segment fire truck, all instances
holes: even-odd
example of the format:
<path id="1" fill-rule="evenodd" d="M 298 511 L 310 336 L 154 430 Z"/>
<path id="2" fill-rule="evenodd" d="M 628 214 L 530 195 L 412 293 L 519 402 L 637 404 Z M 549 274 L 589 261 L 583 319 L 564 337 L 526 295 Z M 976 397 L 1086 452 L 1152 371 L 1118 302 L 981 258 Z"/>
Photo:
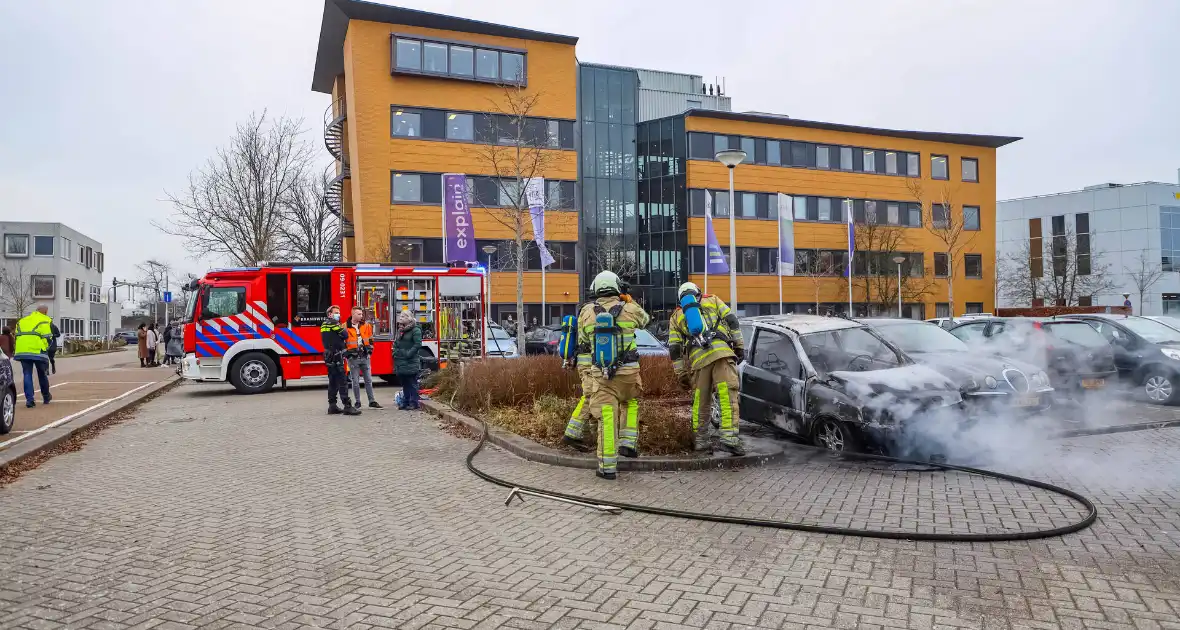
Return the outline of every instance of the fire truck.
<path id="1" fill-rule="evenodd" d="M 361 263 L 264 263 L 259 266 L 214 270 L 185 287 L 195 293 L 188 305 L 183 334 L 185 354 L 180 374 L 186 379 L 205 382 L 231 382 L 240 393 L 261 393 L 299 378 L 327 375 L 320 332 L 329 305 L 339 306 L 344 322 L 355 305 L 363 308 L 374 330 L 374 349 L 371 359 L 373 376 L 395 382 L 392 347 L 399 312 L 410 311 L 423 329 L 421 357 L 427 369 L 435 369 L 451 361 L 484 356 L 485 272 L 479 267 L 408 267 Z"/>

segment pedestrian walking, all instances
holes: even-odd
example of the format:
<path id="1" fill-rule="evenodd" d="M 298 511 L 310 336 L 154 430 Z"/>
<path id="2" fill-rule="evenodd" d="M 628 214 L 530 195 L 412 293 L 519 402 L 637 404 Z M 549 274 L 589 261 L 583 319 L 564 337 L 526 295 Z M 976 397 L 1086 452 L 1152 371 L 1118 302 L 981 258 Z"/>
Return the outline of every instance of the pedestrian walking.
<path id="1" fill-rule="evenodd" d="M 148 365 L 152 367 L 158 366 L 157 357 L 159 338 L 155 322 L 148 325 L 146 333 L 146 340 L 148 360 Z"/>
<path id="2" fill-rule="evenodd" d="M 420 405 L 418 382 L 421 366 L 420 349 L 422 338 L 422 332 L 410 311 L 402 311 L 397 317 L 398 333 L 394 343 L 394 355 L 395 371 L 402 386 L 402 399 L 398 409 L 408 410 L 419 409 Z"/>
<path id="3" fill-rule="evenodd" d="M 59 339 L 61 336 L 61 330 L 50 320 L 50 326 L 52 335 L 49 340 L 49 345 L 47 354 L 49 367 L 52 374 L 56 374 L 55 355 L 59 348 Z"/>
<path id="4" fill-rule="evenodd" d="M 370 408 L 379 409 L 383 407 L 376 401 L 372 383 L 372 374 L 370 358 L 373 350 L 373 330 L 371 324 L 365 321 L 364 310 L 360 307 L 353 307 L 347 328 L 348 336 L 346 355 L 347 357 L 355 408 L 361 407 L 360 395 L 360 387 L 362 380 L 367 394 Z"/>
<path id="5" fill-rule="evenodd" d="M 33 372 L 36 371 L 43 402 L 48 405 L 52 399 L 47 371 L 49 362 L 48 355 L 49 343 L 52 336 L 52 319 L 47 315 L 48 307 L 43 305 L 29 315 L 19 320 L 14 330 L 14 351 L 13 358 L 21 363 L 23 375 L 23 387 L 27 408 L 36 406 L 34 395 Z"/>
<path id="6" fill-rule="evenodd" d="M 345 354 L 349 334 L 340 324 L 340 308 L 332 305 L 326 312 L 326 319 L 321 325 L 321 339 L 324 350 L 323 355 L 329 378 L 328 399 L 329 403 L 328 414 L 361 415 L 360 411 L 350 403 Z M 338 397 L 343 407 L 337 405 Z"/>
<path id="7" fill-rule="evenodd" d="M 137 328 L 137 353 L 142 367 L 147 367 L 148 352 L 146 324 L 142 323 Z"/>
<path id="8" fill-rule="evenodd" d="M 174 324 L 167 329 L 168 335 L 165 340 L 165 353 L 167 360 L 170 365 L 176 364 L 184 355 L 183 340 L 183 333 L 179 325 Z"/>
<path id="9" fill-rule="evenodd" d="M 167 351 L 168 345 L 172 335 L 172 326 L 165 326 L 162 332 L 162 341 L 165 349 L 163 363 L 165 365 L 170 365 L 170 356 Z"/>
<path id="10" fill-rule="evenodd" d="M 2 331 L 0 331 L 0 351 L 3 351 L 4 355 L 10 358 L 13 357 L 14 351 L 13 347 L 14 341 L 10 327 L 3 327 Z"/>

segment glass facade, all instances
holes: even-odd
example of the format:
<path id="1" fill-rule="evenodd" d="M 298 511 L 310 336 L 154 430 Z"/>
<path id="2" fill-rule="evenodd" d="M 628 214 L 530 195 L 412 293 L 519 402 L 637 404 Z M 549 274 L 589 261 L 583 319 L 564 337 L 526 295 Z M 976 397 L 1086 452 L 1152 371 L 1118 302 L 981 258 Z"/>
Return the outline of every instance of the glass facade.
<path id="1" fill-rule="evenodd" d="M 677 290 L 680 284 L 688 280 L 689 266 L 688 227 L 688 192 L 686 182 L 688 151 L 684 116 L 679 116 L 640 123 L 637 133 L 639 192 L 639 284 L 645 288 L 645 304 L 654 317 L 666 318 L 675 307 Z"/>
<path id="2" fill-rule="evenodd" d="M 1163 271 L 1175 271 L 1180 270 L 1180 206 L 1160 206 L 1161 261 L 1161 267 Z"/>

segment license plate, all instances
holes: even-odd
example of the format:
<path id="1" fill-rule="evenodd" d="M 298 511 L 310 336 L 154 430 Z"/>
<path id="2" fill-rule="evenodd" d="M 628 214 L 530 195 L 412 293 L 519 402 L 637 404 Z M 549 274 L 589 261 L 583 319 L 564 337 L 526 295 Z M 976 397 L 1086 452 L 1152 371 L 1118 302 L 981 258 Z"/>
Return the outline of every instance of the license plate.
<path id="1" fill-rule="evenodd" d="M 1039 395 L 1026 395 L 1017 397 L 1014 404 L 1019 407 L 1034 407 L 1040 405 L 1041 399 Z"/>
<path id="2" fill-rule="evenodd" d="M 1096 389 L 1103 388 L 1105 384 L 1105 379 L 1100 378 L 1098 379 L 1083 379 L 1081 382 L 1082 387 L 1086 389 Z"/>

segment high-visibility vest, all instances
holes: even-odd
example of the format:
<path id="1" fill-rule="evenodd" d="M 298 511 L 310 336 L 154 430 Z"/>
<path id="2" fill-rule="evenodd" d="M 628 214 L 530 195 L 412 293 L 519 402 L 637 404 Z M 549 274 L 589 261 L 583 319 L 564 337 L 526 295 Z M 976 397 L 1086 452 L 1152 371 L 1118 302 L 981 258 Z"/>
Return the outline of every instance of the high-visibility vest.
<path id="1" fill-rule="evenodd" d="M 674 369 L 679 373 L 685 371 L 696 371 L 716 361 L 737 357 L 733 349 L 745 347 L 739 330 L 731 325 L 732 310 L 718 297 L 711 295 L 703 295 L 700 301 L 700 311 L 709 329 L 715 334 L 704 347 L 691 344 L 683 309 L 678 307 L 672 314 L 669 324 L 669 348 L 673 361 Z"/>
<path id="2" fill-rule="evenodd" d="M 18 321 L 13 331 L 14 343 L 14 359 L 47 359 L 49 340 L 53 335 L 50 317 L 37 310 Z"/>
<path id="3" fill-rule="evenodd" d="M 348 336 L 347 345 L 347 350 L 355 350 L 361 346 L 371 347 L 373 334 L 371 323 L 363 322 L 356 327 L 350 323 L 347 329 Z"/>

